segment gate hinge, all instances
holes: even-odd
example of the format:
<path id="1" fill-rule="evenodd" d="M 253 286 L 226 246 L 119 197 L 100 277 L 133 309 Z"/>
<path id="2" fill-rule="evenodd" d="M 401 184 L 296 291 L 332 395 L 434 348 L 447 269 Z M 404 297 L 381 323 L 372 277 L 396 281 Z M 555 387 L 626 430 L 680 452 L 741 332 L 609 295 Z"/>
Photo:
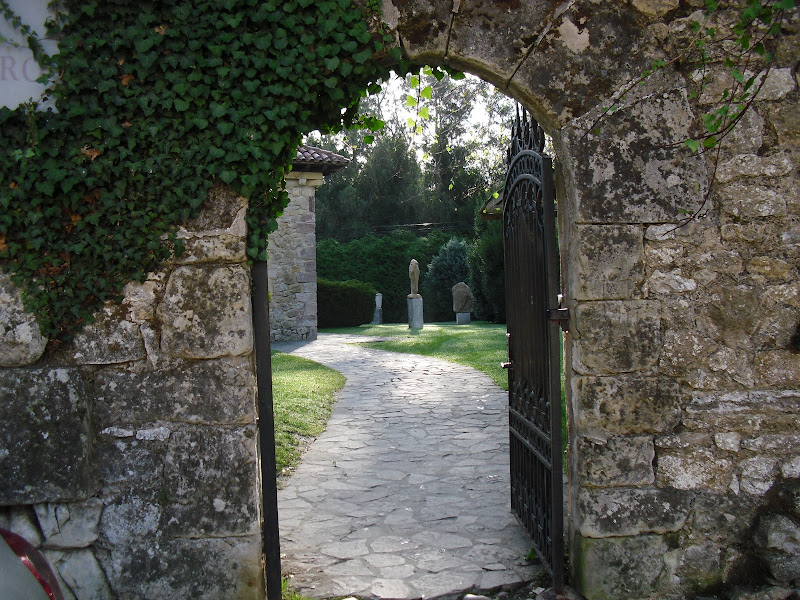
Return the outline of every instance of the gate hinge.
<path id="1" fill-rule="evenodd" d="M 547 312 L 549 321 L 554 321 L 558 322 L 560 326 L 563 331 L 569 331 L 569 308 L 559 308 L 557 309 L 549 309 Z"/>

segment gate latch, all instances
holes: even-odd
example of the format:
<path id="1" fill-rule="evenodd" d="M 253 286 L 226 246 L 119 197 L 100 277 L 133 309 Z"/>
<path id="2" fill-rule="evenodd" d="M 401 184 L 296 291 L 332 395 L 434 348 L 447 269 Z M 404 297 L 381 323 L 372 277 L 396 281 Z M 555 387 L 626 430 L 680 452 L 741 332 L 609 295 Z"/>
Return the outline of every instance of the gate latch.
<path id="1" fill-rule="evenodd" d="M 559 308 L 557 309 L 551 309 L 547 311 L 548 320 L 558 322 L 563 332 L 569 331 L 569 308 Z"/>

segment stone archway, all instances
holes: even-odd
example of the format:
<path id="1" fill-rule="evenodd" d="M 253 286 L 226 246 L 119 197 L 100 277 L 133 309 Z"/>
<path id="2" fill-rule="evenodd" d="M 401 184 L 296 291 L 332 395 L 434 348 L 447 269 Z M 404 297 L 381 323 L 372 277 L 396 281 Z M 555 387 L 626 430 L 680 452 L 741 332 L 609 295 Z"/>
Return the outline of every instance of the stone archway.
<path id="1" fill-rule="evenodd" d="M 800 473 L 795 425 L 800 404 L 800 356 L 796 352 L 800 299 L 797 274 L 800 221 L 797 173 L 800 131 L 796 116 L 798 31 L 790 31 L 755 105 L 722 152 L 708 215 L 677 231 L 673 223 L 698 206 L 709 181 L 706 160 L 663 145 L 685 138 L 708 98 L 689 99 L 681 73 L 665 74 L 638 88 L 594 128 L 604 103 L 648 65 L 663 41 L 684 31 L 697 0 L 649 0 L 546 3 L 513 1 L 384 0 L 383 16 L 408 60 L 417 63 L 444 64 L 476 74 L 521 101 L 553 136 L 561 164 L 561 243 L 567 276 L 565 298 L 573 316 L 567 350 L 568 401 L 571 408 L 569 520 L 573 585 L 588 599 L 681 598 L 698 591 L 731 589 L 743 580 L 765 584 L 764 559 L 775 582 L 792 584 L 791 546 L 774 546 L 772 532 L 797 533 L 796 483 Z M 190 253 L 141 284 L 129 286 L 122 307 L 110 309 L 69 348 L 38 362 L 44 347 L 7 277 L 0 279 L 0 440 L 23 443 L 0 448 L 0 523 L 35 529 L 62 576 L 98 597 L 260 597 L 261 575 L 253 409 L 252 323 L 241 199 L 222 195 L 209 202 L 204 215 L 182 232 Z M 37 485 L 36 465 L 5 460 L 10 453 L 25 455 L 25 443 L 33 444 L 51 472 L 47 486 Z M 36 412 L 16 411 L 19 402 L 29 402 Z"/>

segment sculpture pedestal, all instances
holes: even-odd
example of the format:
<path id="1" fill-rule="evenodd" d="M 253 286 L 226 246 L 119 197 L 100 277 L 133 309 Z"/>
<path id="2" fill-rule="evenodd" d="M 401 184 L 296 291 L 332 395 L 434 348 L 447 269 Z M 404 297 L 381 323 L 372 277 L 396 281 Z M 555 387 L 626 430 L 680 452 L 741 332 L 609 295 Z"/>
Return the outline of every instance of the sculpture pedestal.
<path id="1" fill-rule="evenodd" d="M 461 313 L 456 313 L 456 319 L 457 325 L 463 325 L 470 324 L 471 320 L 471 313 L 467 312 L 463 312 Z"/>
<path id="2" fill-rule="evenodd" d="M 413 298 L 408 298 L 407 300 L 409 324 L 410 329 L 423 329 L 423 300 L 421 296 Z"/>

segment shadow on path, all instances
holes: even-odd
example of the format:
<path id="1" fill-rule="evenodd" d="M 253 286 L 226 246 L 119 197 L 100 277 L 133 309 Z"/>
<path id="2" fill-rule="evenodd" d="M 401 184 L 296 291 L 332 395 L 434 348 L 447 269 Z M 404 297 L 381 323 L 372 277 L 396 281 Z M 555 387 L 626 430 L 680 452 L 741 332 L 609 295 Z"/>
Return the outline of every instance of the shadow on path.
<path id="1" fill-rule="evenodd" d="M 363 336 L 320 335 L 316 342 L 273 344 L 273 349 L 308 358 L 339 371 L 347 378 L 325 432 L 312 444 L 298 468 L 278 493 L 283 573 L 291 576 L 291 587 L 316 599 L 350 594 L 362 597 L 404 599 L 455 596 L 465 591 L 486 591 L 535 579 L 542 567 L 524 560 L 532 544 L 509 510 L 507 395 L 485 375 L 470 368 L 427 357 L 362 348 L 345 342 L 366 341 Z"/>

